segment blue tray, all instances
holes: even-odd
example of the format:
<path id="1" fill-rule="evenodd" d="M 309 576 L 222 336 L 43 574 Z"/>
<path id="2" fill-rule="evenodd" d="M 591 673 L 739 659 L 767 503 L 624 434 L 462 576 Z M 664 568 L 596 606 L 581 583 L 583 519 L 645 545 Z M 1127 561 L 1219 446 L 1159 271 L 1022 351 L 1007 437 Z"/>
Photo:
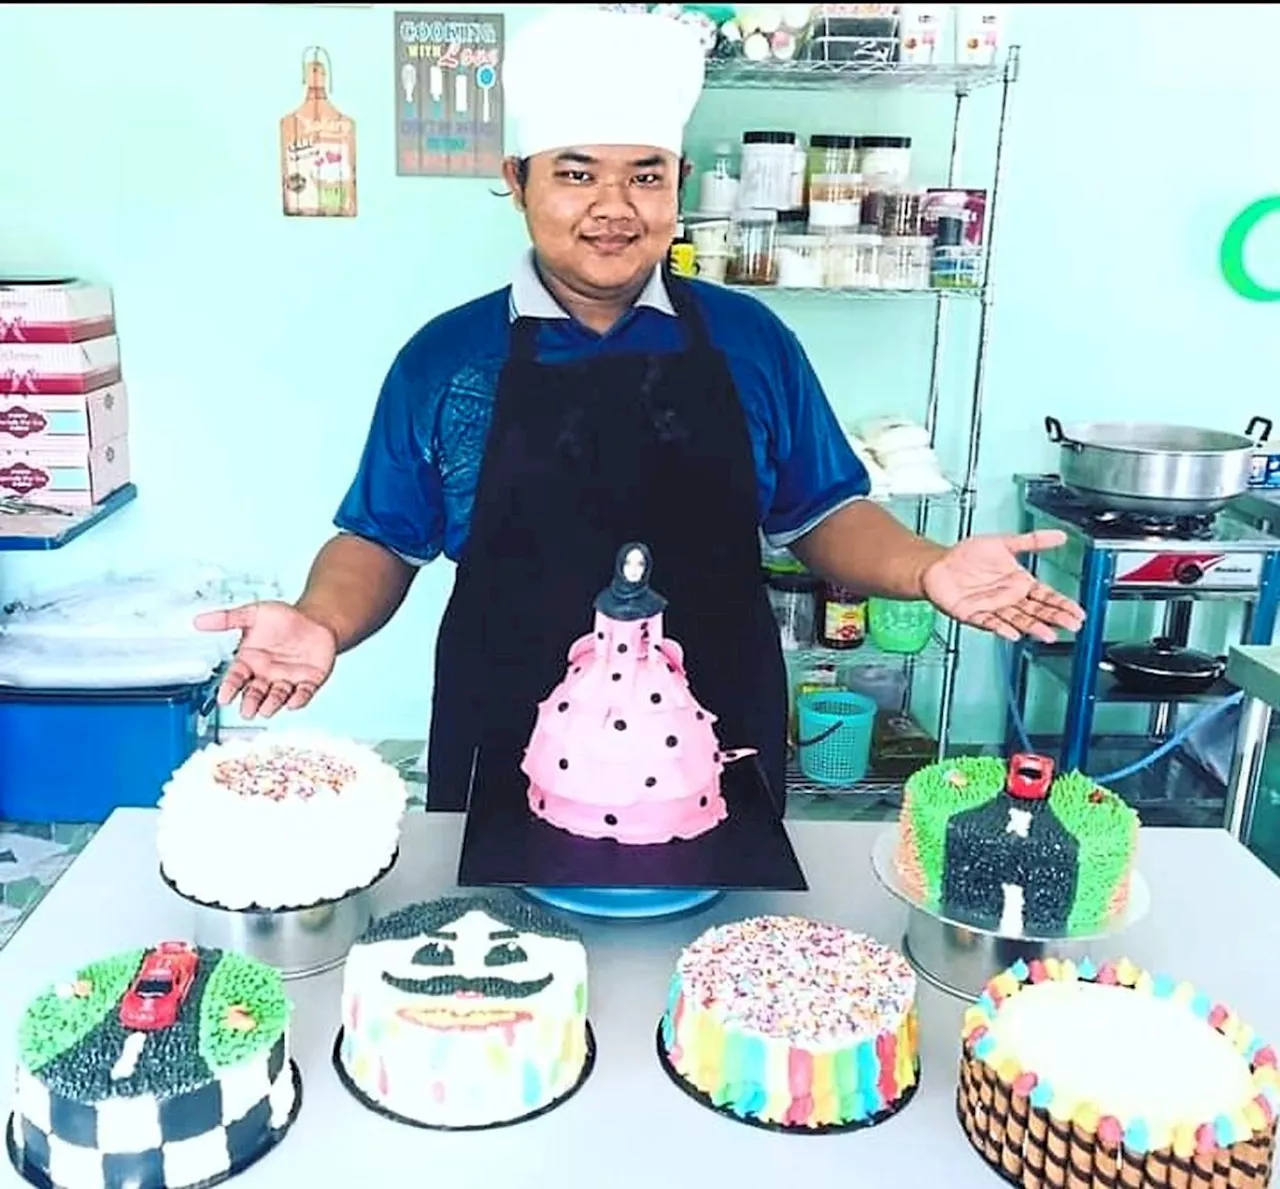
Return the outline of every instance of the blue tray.
<path id="1" fill-rule="evenodd" d="M 686 913 L 719 899 L 725 893 L 717 889 L 679 888 L 541 888 L 525 887 L 525 894 L 552 907 L 581 915 L 609 919 L 643 919 L 665 917 Z"/>

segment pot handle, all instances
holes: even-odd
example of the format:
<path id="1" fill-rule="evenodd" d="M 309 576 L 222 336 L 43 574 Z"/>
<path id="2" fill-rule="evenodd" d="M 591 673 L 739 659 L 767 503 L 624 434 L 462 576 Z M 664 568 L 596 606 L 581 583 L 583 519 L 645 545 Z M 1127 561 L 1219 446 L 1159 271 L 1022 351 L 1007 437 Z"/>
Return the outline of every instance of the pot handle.
<path id="1" fill-rule="evenodd" d="M 1272 419 L 1262 416 L 1256 416 L 1251 419 L 1245 431 L 1245 436 L 1252 438 L 1258 445 L 1268 441 L 1273 427 Z"/>
<path id="2" fill-rule="evenodd" d="M 1065 434 L 1061 422 L 1055 416 L 1049 415 L 1044 418 L 1045 429 L 1050 442 L 1075 451 L 1081 449 L 1081 444 L 1068 438 Z"/>

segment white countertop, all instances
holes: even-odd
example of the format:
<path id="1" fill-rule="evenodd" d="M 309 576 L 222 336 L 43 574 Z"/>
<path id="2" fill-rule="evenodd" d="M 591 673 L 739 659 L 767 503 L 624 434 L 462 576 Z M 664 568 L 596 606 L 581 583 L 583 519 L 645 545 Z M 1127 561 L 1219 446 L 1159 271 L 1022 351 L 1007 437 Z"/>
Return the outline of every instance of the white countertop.
<path id="1" fill-rule="evenodd" d="M 953 1115 L 961 1004 L 923 985 L 920 992 L 922 1085 L 914 1100 L 898 1116 L 871 1130 L 824 1137 L 777 1135 L 717 1117 L 672 1086 L 655 1061 L 654 1036 L 672 966 L 682 946 L 711 924 L 767 911 L 795 911 L 856 928 L 898 946 L 906 910 L 879 887 L 871 868 L 870 851 L 883 823 L 794 822 L 787 825 L 813 890 L 807 893 L 734 893 L 698 916 L 662 923 L 583 923 L 591 961 L 590 1014 L 600 1048 L 595 1071 L 579 1093 L 561 1107 L 527 1124 L 484 1132 L 438 1133 L 396 1125 L 360 1107 L 340 1086 L 330 1061 L 339 1018 L 340 972 L 287 984 L 296 1005 L 293 1046 L 305 1079 L 301 1116 L 281 1147 L 232 1183 L 239 1189 L 392 1189 L 411 1186 L 469 1189 L 654 1189 L 667 1182 L 688 1186 L 778 1187 L 793 1183 L 996 1189 L 1001 1182 L 968 1146 Z M 1280 880 L 1221 830 L 1145 829 L 1140 866 L 1152 890 L 1152 913 L 1098 957 L 1128 956 L 1141 964 L 1199 984 L 1269 1037 L 1280 1040 L 1280 952 L 1273 940 L 1280 911 Z M 20 1009 L 50 981 L 110 952 L 190 934 L 188 907 L 163 886 L 156 871 L 153 810 L 118 810 L 0 954 L 0 1068 L 11 1068 Z M 381 910 L 454 891 L 461 815 L 412 815 L 407 821 L 399 865 L 381 887 Z M 0 1189 L 24 1185 L 6 1159 L 0 1159 Z"/>

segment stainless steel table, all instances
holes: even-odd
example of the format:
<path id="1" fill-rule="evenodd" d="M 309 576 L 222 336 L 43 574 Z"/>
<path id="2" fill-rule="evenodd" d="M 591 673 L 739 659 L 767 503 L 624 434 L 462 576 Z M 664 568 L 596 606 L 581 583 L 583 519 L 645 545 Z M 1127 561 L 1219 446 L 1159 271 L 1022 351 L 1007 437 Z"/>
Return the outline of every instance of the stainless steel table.
<path id="1" fill-rule="evenodd" d="M 654 1035 L 672 965 L 683 945 L 712 923 L 768 911 L 793 911 L 836 921 L 898 945 L 905 921 L 905 909 L 878 886 L 869 857 L 881 823 L 796 822 L 788 827 L 813 889 L 806 894 L 733 894 L 695 917 L 660 923 L 584 923 L 591 962 L 590 1012 L 600 1047 L 596 1071 L 574 1100 L 530 1124 L 485 1132 L 450 1134 L 399 1127 L 363 1109 L 341 1089 L 329 1060 L 339 1017 L 340 972 L 288 984 L 296 1006 L 293 1044 L 305 1078 L 301 1117 L 281 1147 L 232 1184 L 248 1189 L 438 1186 L 461 1189 L 652 1189 L 661 1185 L 771 1187 L 799 1183 L 996 1189 L 1001 1183 L 968 1147 L 952 1112 L 962 1004 L 921 987 L 923 1086 L 913 1102 L 895 1119 L 868 1131 L 833 1137 L 781 1136 L 719 1118 L 674 1089 L 654 1060 Z M 1153 913 L 1102 956 L 1121 956 L 1199 983 L 1267 1035 L 1280 1039 L 1280 953 L 1271 942 L 1280 912 L 1280 882 L 1223 830 L 1155 829 L 1144 831 L 1141 867 L 1152 889 Z M 168 892 L 156 875 L 153 810 L 116 812 L 0 955 L 0 1069 L 11 1068 L 18 1013 L 31 996 L 87 959 L 189 933 L 188 906 Z M 410 817 L 398 866 L 382 887 L 382 908 L 452 892 L 462 820 L 454 814 Z M 0 1189 L 24 1184 L 3 1159 Z"/>

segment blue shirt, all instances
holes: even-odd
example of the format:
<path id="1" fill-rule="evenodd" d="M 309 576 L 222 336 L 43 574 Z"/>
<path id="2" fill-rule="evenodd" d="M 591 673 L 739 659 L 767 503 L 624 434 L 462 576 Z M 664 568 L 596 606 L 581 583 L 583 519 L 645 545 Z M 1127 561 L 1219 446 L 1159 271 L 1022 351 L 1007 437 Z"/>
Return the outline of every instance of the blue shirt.
<path id="1" fill-rule="evenodd" d="M 625 316 L 603 336 L 583 326 L 554 301 L 526 255 L 511 285 L 444 313 L 423 326 L 398 353 L 383 384 L 357 473 L 335 517 L 336 527 L 384 546 L 413 564 L 424 564 L 442 554 L 457 562 L 467 539 L 480 466 L 495 403 L 497 383 L 510 348 L 510 323 L 516 316 L 538 318 L 537 358 L 544 363 L 566 362 L 615 352 L 656 353 L 680 351 L 686 344 L 685 329 L 677 318 L 659 269 Z M 854 453 L 796 336 L 761 301 L 722 286 L 692 281 L 693 294 L 713 344 L 725 354 L 744 409 L 756 465 L 759 524 L 771 545 L 786 546 L 843 505 L 870 493 L 868 474 Z"/>

